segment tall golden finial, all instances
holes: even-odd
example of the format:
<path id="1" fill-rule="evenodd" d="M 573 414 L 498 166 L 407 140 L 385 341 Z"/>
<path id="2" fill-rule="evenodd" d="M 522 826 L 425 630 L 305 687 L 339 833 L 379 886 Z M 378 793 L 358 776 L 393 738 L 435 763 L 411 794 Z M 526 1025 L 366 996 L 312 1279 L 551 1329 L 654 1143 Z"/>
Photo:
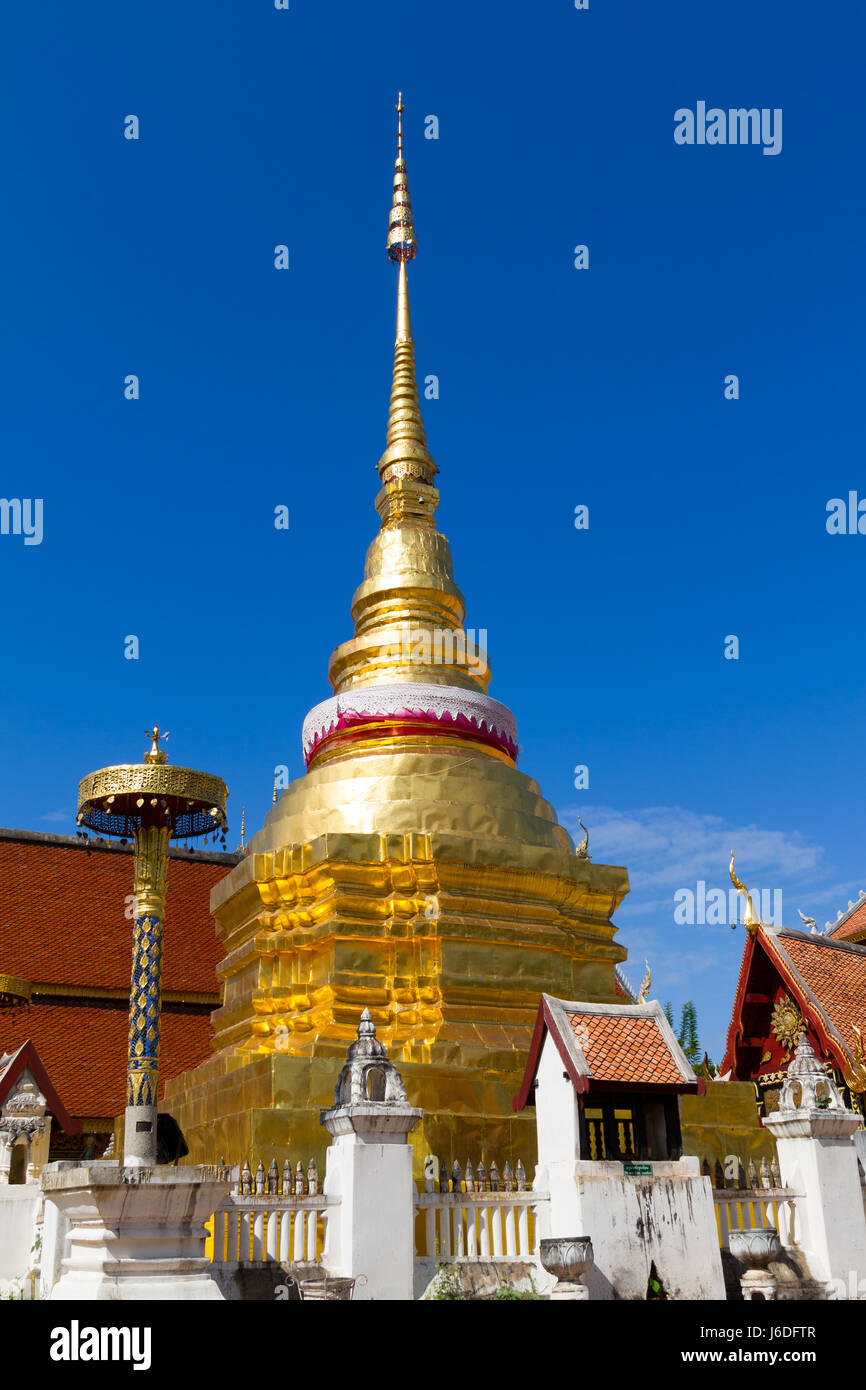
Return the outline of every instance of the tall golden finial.
<path id="1" fill-rule="evenodd" d="M 735 857 L 732 849 L 729 870 L 730 878 L 738 893 L 744 899 L 746 906 L 745 928 L 750 935 L 755 935 L 761 923 L 760 917 L 755 910 L 751 894 L 734 872 Z"/>
<path id="2" fill-rule="evenodd" d="M 143 756 L 144 763 L 148 764 L 164 765 L 167 761 L 167 755 L 164 749 L 159 748 L 160 741 L 165 741 L 169 736 L 169 731 L 161 733 L 158 725 L 154 725 L 153 729 L 145 730 L 145 736 L 152 740 L 152 746 Z"/>
<path id="3" fill-rule="evenodd" d="M 425 430 L 418 399 L 408 286 L 407 263 L 417 255 L 417 242 L 403 150 L 402 114 L 404 109 L 401 92 L 397 102 L 398 130 L 392 203 L 387 240 L 387 252 L 390 260 L 399 264 L 395 353 L 388 425 L 385 451 L 377 464 L 382 484 L 406 478 L 431 485 L 437 471 L 435 463 L 427 448 Z"/>
<path id="4" fill-rule="evenodd" d="M 272 805 L 277 803 L 277 788 L 278 772 L 275 768 L 273 780 Z"/>
<path id="5" fill-rule="evenodd" d="M 241 841 L 240 848 L 241 850 L 245 849 L 245 807 L 242 807 L 241 826 Z"/>
<path id="6" fill-rule="evenodd" d="M 637 1002 L 639 1004 L 646 1002 L 652 982 L 651 972 L 648 960 L 645 960 L 645 968 L 646 972 L 639 991 Z"/>

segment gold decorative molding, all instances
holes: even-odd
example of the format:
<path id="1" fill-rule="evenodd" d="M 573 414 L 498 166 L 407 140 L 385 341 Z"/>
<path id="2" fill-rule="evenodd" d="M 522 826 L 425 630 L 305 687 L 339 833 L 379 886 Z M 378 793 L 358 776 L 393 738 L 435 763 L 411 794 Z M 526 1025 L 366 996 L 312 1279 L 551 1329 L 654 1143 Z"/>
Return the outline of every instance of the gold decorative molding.
<path id="1" fill-rule="evenodd" d="M 19 1007 L 30 1003 L 32 994 L 32 984 L 20 977 L 10 974 L 0 974 L 0 1007 Z"/>

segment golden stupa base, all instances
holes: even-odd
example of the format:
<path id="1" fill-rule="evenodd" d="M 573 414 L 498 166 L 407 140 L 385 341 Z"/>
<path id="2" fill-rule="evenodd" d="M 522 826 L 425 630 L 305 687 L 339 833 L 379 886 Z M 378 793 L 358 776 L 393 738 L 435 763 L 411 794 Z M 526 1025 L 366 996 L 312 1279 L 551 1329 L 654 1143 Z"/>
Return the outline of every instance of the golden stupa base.
<path id="1" fill-rule="evenodd" d="M 626 871 L 576 856 L 530 779 L 486 755 L 435 756 L 413 752 L 396 757 L 374 756 L 376 779 L 359 787 L 359 766 L 329 764 L 288 789 L 239 865 L 215 887 L 210 902 L 227 955 L 219 968 L 224 1004 L 213 1013 L 215 1057 L 167 1084 L 165 1102 L 186 1136 L 192 1162 L 322 1158 L 327 1144 L 318 1113 L 333 1104 L 333 1089 L 365 1007 L 369 1008 L 379 1038 L 403 1076 L 411 1103 L 425 1112 L 412 1137 L 421 1173 L 428 1152 L 448 1161 L 535 1162 L 534 1114 L 514 1115 L 511 1102 L 519 1090 L 542 992 L 602 1002 L 617 999 L 614 965 L 625 957 L 609 917 L 629 889 Z M 347 833 L 340 821 L 363 794 L 370 801 L 397 779 L 407 808 L 431 800 L 437 786 L 449 827 L 425 833 Z M 298 810 L 309 826 L 316 804 L 332 811 L 327 831 L 301 843 L 293 837 Z M 483 833 L 509 817 L 523 840 Z M 384 823 L 398 819 L 393 803 L 381 812 Z"/>
<path id="2" fill-rule="evenodd" d="M 233 1066 L 230 1059 L 216 1058 L 167 1085 L 164 1106 L 178 1121 L 191 1151 L 185 1162 L 200 1163 L 204 1154 L 242 1163 L 247 1157 L 254 1169 L 260 1158 L 267 1168 L 271 1161 L 307 1164 L 314 1157 L 322 1175 L 330 1138 L 320 1123 L 320 1112 L 333 1104 L 335 1082 L 345 1061 L 345 1048 L 332 1056 L 300 1057 L 268 1053 Z M 532 1108 L 515 1115 L 510 1104 L 521 1083 L 524 1053 L 500 1071 L 468 1073 L 463 1067 L 432 1066 L 428 1063 L 399 1064 L 410 1103 L 424 1110 L 423 1118 L 411 1135 L 416 1178 L 422 1178 L 426 1156 L 431 1153 L 447 1164 L 496 1160 L 501 1165 L 521 1159 L 530 1177 L 536 1160 L 535 1114 Z"/>

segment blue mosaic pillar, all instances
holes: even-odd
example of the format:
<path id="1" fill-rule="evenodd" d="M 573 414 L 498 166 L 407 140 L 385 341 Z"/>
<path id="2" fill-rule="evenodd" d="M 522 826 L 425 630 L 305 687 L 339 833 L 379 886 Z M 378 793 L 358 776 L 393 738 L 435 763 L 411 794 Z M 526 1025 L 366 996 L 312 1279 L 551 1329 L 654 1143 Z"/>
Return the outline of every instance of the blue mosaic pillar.
<path id="1" fill-rule="evenodd" d="M 166 828 L 144 826 L 135 835 L 135 906 L 129 1022 L 124 1152 L 124 1164 L 152 1167 L 157 1162 L 158 1072 L 161 1016 L 161 978 L 163 955 L 163 925 L 169 836 Z"/>

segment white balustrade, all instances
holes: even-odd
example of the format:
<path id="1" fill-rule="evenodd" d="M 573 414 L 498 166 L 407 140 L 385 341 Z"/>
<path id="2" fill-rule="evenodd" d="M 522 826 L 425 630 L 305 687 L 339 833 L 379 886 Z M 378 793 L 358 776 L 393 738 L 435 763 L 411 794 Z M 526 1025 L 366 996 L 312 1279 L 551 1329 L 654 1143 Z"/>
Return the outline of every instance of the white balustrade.
<path id="1" fill-rule="evenodd" d="M 285 1164 L 281 1182 L 274 1163 L 266 1176 L 261 1163 L 253 1177 L 247 1164 L 242 1171 L 235 1169 L 233 1191 L 214 1215 L 214 1263 L 247 1265 L 268 1262 L 321 1263 L 329 1201 L 318 1190 L 318 1179 L 315 1164 L 311 1164 L 305 1175 L 299 1162 L 293 1176 L 290 1166 Z"/>

